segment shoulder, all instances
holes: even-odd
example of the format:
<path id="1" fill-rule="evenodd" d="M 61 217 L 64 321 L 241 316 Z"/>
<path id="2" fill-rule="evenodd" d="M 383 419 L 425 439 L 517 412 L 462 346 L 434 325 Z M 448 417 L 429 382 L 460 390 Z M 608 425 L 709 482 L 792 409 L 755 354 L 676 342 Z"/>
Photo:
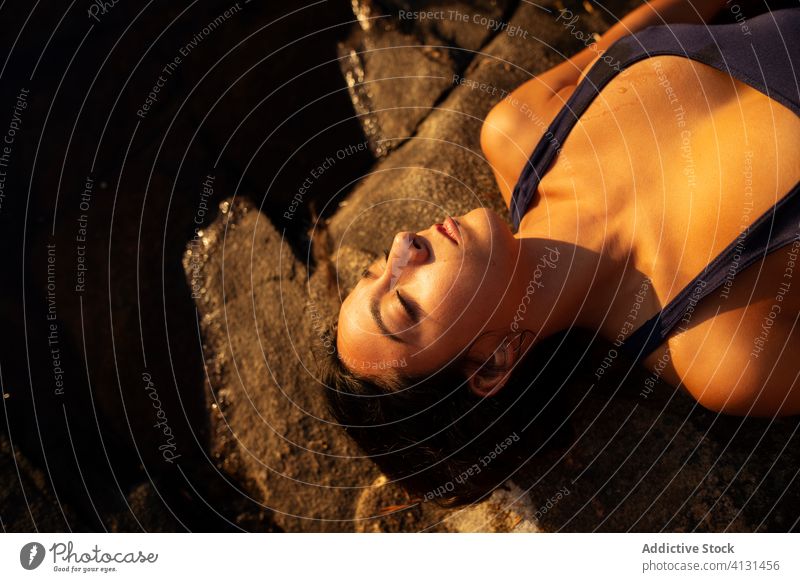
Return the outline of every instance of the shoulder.
<path id="1" fill-rule="evenodd" d="M 482 125 L 480 137 L 481 149 L 494 174 L 507 206 L 510 205 L 511 194 L 517 181 L 535 146 L 545 133 L 553 119 L 574 90 L 576 85 L 565 86 L 554 93 L 542 94 L 542 92 L 528 90 L 524 85 L 494 106 L 487 115 Z"/>

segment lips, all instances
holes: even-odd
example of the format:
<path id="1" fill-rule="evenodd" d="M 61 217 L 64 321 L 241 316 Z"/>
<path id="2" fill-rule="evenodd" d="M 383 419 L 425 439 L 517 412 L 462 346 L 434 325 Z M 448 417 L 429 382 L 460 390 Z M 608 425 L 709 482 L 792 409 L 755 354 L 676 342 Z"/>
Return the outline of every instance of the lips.
<path id="1" fill-rule="evenodd" d="M 440 233 L 452 241 L 455 245 L 460 245 L 462 241 L 460 230 L 456 222 L 452 218 L 448 216 L 443 223 L 437 223 L 435 226 Z"/>

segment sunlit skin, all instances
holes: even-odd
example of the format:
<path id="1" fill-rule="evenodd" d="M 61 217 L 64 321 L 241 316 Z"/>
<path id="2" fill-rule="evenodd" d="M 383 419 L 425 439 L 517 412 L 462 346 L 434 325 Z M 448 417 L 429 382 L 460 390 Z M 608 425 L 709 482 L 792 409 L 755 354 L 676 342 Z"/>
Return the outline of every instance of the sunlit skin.
<path id="1" fill-rule="evenodd" d="M 610 342 L 617 337 L 644 282 L 650 289 L 638 313 L 637 327 L 656 314 L 750 223 L 773 205 L 800 180 L 800 119 L 791 111 L 754 88 L 708 66 L 677 56 L 658 56 L 640 61 L 610 81 L 582 116 L 539 185 L 536 198 L 514 234 L 496 214 L 481 208 L 458 218 L 464 244 L 455 245 L 434 226 L 416 233 L 426 244 L 413 252 L 395 288 L 389 291 L 396 247 L 409 232 L 396 236 L 388 266 L 377 260 L 341 306 L 338 336 L 339 357 L 357 375 L 381 377 L 399 369 L 411 378 L 441 368 L 469 346 L 480 359 L 491 359 L 511 334 L 520 303 L 539 261 L 555 246 L 560 251 L 557 266 L 545 270 L 519 325 L 531 343 L 572 326 L 587 328 Z M 776 301 L 776 289 L 791 261 L 786 246 L 738 274 L 726 295 L 712 294 L 697 305 L 689 326 L 673 334 L 642 363 L 710 410 L 739 415 L 764 416 L 800 414 L 800 387 L 796 354 L 800 353 L 800 265 L 770 329 L 769 340 L 756 358 L 751 355 L 753 344 Z M 488 114 L 481 133 L 481 146 L 506 204 L 524 166 L 547 127 L 601 51 L 628 32 L 664 22 L 705 22 L 725 3 L 717 0 L 686 2 L 655 0 L 630 13 L 595 45 L 522 85 Z M 655 63 L 681 99 L 685 126 L 676 124 L 674 107 L 657 81 Z M 697 183 L 687 188 L 686 161 L 679 154 L 689 127 Z M 504 387 L 505 376 L 470 384 L 475 391 L 488 397 Z M 380 331 L 370 312 L 370 300 L 379 297 L 381 319 L 402 343 Z M 744 179 L 752 180 L 751 212 L 743 224 Z M 413 322 L 395 293 L 419 306 L 420 322 Z M 512 363 L 519 354 L 507 352 L 504 363 Z"/>

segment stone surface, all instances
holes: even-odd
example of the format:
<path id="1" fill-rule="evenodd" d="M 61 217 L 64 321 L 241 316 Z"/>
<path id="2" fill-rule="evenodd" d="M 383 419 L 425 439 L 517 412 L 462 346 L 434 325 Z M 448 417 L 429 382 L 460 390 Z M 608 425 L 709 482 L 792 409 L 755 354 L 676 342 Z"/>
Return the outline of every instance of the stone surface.
<path id="1" fill-rule="evenodd" d="M 570 394 L 576 409 L 570 420 L 577 436 L 569 450 L 530 491 L 539 515 L 538 523 L 545 531 L 787 531 L 798 517 L 797 454 L 797 431 L 800 421 L 797 417 L 777 420 L 735 417 L 710 413 L 682 392 L 661 382 L 645 397 L 645 373 L 635 372 L 623 383 L 609 381 L 592 386 L 588 393 Z M 570 491 L 561 497 L 558 491 Z"/>
<path id="2" fill-rule="evenodd" d="M 453 510 L 443 509 L 431 504 L 408 503 L 408 497 L 395 485 L 389 484 L 386 477 L 382 475 L 376 479 L 371 488 L 365 490 L 359 498 L 355 513 L 356 531 L 365 533 L 418 531 L 429 532 L 459 532 L 463 533 L 490 532 L 518 532 L 535 533 L 541 531 L 526 493 L 510 481 L 500 487 L 484 502 Z"/>
<path id="3" fill-rule="evenodd" d="M 386 2 L 381 4 L 363 0 L 353 2 L 359 25 L 346 40 L 339 44 L 340 65 L 357 115 L 374 154 L 381 159 L 414 134 L 419 123 L 426 118 L 442 96 L 447 94 L 468 64 L 479 55 L 479 50 L 496 31 L 498 25 L 507 13 L 510 2 L 504 0 L 493 2 Z"/>
<path id="4" fill-rule="evenodd" d="M 331 308 L 308 298 L 306 269 L 265 216 L 246 203 L 224 203 L 219 220 L 202 233 L 202 241 L 188 251 L 184 261 L 191 279 L 200 276 L 202 291 L 198 303 L 209 382 L 213 437 L 211 454 L 221 470 L 238 478 L 249 495 L 272 512 L 275 523 L 285 531 L 352 531 L 352 513 L 360 488 L 369 485 L 377 472 L 327 418 L 322 401 L 322 388 L 314 381 L 314 360 L 309 348 L 317 340 L 318 319 Z M 198 270 L 193 268 L 193 261 L 200 261 Z M 345 455 L 344 460 L 332 455 Z"/>

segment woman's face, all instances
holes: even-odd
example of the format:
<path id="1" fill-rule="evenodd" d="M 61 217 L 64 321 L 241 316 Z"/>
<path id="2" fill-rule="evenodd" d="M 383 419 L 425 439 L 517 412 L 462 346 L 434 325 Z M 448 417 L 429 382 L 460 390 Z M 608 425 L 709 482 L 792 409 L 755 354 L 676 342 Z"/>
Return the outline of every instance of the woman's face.
<path id="1" fill-rule="evenodd" d="M 340 358 L 348 369 L 361 376 L 379 377 L 391 369 L 410 376 L 432 373 L 452 361 L 464 347 L 486 332 L 507 329 L 509 317 L 503 301 L 513 277 L 519 254 L 519 245 L 505 222 L 495 213 L 486 209 L 476 209 L 459 218 L 446 220 L 418 233 L 402 232 L 395 236 L 387 259 L 381 258 L 368 267 L 363 277 L 342 304 L 339 316 L 337 344 Z"/>

